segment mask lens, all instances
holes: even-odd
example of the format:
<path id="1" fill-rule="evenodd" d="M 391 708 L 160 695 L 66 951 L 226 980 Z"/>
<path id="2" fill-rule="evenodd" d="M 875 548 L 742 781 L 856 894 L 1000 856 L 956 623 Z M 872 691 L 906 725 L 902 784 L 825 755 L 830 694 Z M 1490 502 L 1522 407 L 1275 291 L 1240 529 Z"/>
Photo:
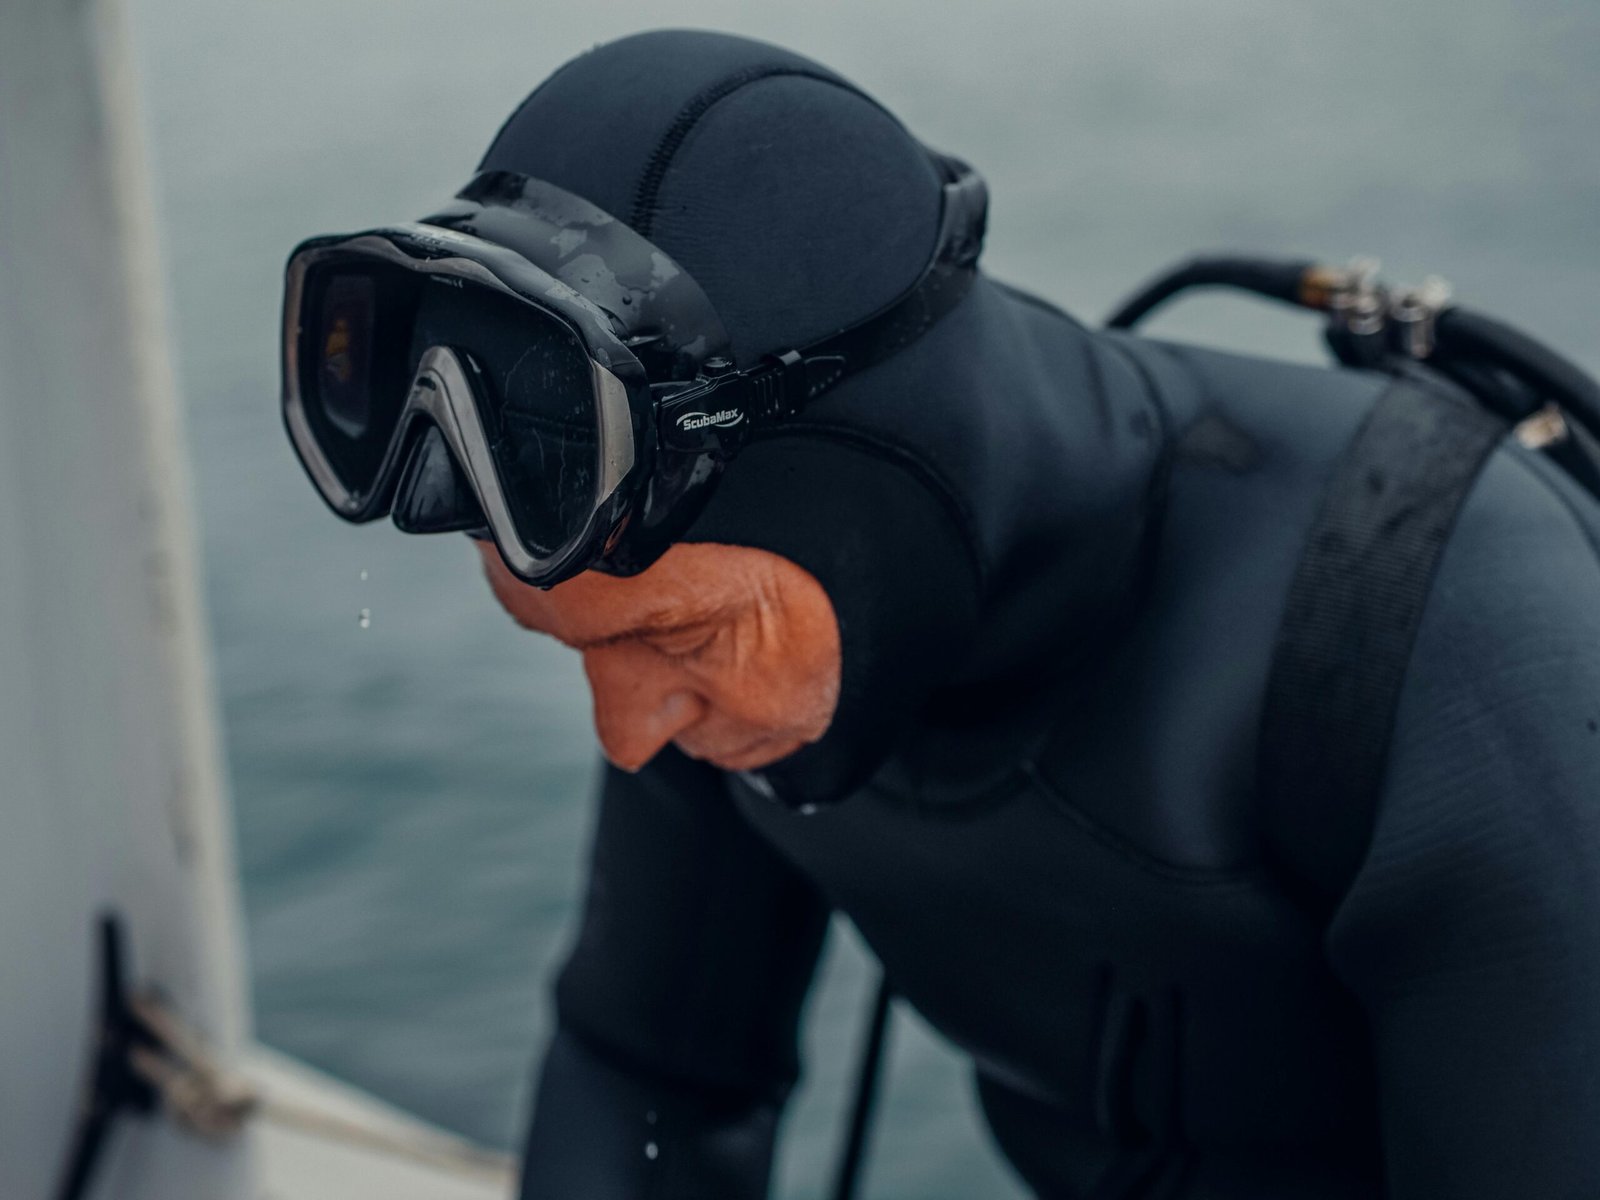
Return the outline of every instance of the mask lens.
<path id="1" fill-rule="evenodd" d="M 370 494 L 411 380 L 404 353 L 421 288 L 416 274 L 388 264 L 363 261 L 335 262 L 314 270 L 307 283 L 307 305 L 302 326 L 301 389 L 307 416 L 324 455 L 347 488 L 361 496 Z"/>
<path id="2" fill-rule="evenodd" d="M 591 362 L 578 336 L 562 321 L 513 297 L 482 285 L 433 279 L 424 286 L 412 339 L 413 364 L 431 346 L 447 346 L 466 353 L 478 369 L 473 395 L 518 537 L 529 554 L 550 558 L 581 535 L 596 506 L 599 472 L 599 433 Z"/>
<path id="3" fill-rule="evenodd" d="M 368 431 L 372 409 L 371 384 L 371 361 L 375 316 L 374 283 L 368 275 L 346 274 L 330 278 L 323 300 L 321 318 L 314 346 L 319 352 L 317 371 L 319 399 L 327 419 L 348 438 L 358 439 Z"/>

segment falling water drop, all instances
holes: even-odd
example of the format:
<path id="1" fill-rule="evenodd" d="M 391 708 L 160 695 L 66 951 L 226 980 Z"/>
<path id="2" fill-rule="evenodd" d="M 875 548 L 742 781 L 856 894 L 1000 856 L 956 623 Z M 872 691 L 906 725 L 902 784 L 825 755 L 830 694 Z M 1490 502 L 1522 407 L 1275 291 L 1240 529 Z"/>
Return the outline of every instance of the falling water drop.
<path id="1" fill-rule="evenodd" d="M 646 1143 L 644 1150 L 647 1158 L 654 1161 L 658 1157 L 659 1151 L 658 1144 L 653 1141 Z"/>
<path id="2" fill-rule="evenodd" d="M 371 621 L 371 612 L 370 608 L 363 608 L 359 610 L 358 619 L 358 626 L 362 629 L 366 629 L 370 627 Z"/>
<path id="3" fill-rule="evenodd" d="M 369 577 L 369 573 L 367 569 L 363 568 L 359 572 L 359 580 L 363 582 L 367 581 Z"/>

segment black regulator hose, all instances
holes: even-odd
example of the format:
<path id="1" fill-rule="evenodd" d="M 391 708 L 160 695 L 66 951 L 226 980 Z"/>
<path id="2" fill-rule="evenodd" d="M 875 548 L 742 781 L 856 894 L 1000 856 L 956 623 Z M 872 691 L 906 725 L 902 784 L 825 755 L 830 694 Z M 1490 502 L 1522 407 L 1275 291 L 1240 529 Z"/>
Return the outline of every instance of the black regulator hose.
<path id="1" fill-rule="evenodd" d="M 1600 438 L 1600 384 L 1583 370 L 1542 343 L 1499 320 L 1467 308 L 1452 306 L 1439 309 L 1434 324 L 1431 349 L 1416 352 L 1394 344 L 1378 353 L 1405 357 L 1408 353 L 1477 392 L 1490 407 L 1513 419 L 1528 415 L 1539 403 L 1552 402 L 1593 437 Z M 1111 315 L 1106 324 L 1109 329 L 1127 330 L 1183 291 L 1204 287 L 1225 287 L 1337 316 L 1341 289 L 1350 286 L 1350 274 L 1309 260 L 1279 260 L 1234 256 L 1195 257 L 1146 284 Z M 1386 293 L 1375 290 L 1365 294 L 1377 329 L 1385 324 Z"/>
<path id="2" fill-rule="evenodd" d="M 1520 380 L 1491 364 L 1477 360 L 1453 358 L 1448 360 L 1436 357 L 1430 360 L 1430 366 L 1473 396 L 1485 407 L 1512 425 L 1536 414 L 1544 404 L 1543 397 Z"/>
<path id="3" fill-rule="evenodd" d="M 1153 280 L 1127 300 L 1105 323 L 1108 329 L 1130 329 L 1151 312 L 1181 292 L 1202 287 L 1223 287 L 1244 291 L 1298 305 L 1305 304 L 1303 289 L 1306 280 L 1317 264 L 1310 260 L 1275 260 L 1230 256 L 1196 257 Z"/>
<path id="4" fill-rule="evenodd" d="M 1233 256 L 1195 257 L 1149 282 L 1118 308 L 1105 323 L 1110 330 L 1129 330 L 1176 295 L 1195 288 L 1224 287 L 1324 313 L 1328 317 L 1327 340 L 1336 357 L 1346 365 L 1389 370 L 1416 361 L 1462 386 L 1486 408 L 1516 425 L 1552 403 L 1565 421 L 1568 435 L 1543 445 L 1543 451 L 1596 496 L 1600 498 L 1600 382 L 1548 346 L 1497 319 L 1429 297 L 1424 289 L 1394 294 L 1376 281 L 1376 261 L 1360 260 L 1344 270 L 1307 260 L 1278 260 Z"/>
<path id="5" fill-rule="evenodd" d="M 1585 427 L 1590 434 L 1600 438 L 1600 383 L 1562 355 L 1501 321 L 1466 308 L 1450 307 L 1440 312 L 1436 324 L 1436 357 L 1444 364 L 1459 362 L 1488 366 L 1507 373 L 1544 398 L 1554 402 L 1568 417 Z"/>

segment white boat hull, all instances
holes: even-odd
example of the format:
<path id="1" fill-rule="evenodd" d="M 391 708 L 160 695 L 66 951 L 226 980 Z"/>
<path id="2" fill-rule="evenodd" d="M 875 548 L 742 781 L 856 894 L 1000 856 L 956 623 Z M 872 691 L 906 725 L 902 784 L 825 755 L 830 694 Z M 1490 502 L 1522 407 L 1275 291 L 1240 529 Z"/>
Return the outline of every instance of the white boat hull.
<path id="1" fill-rule="evenodd" d="M 0 5 L 0 979 L 0 1198 L 42 1200 L 53 1195 L 76 1125 L 91 1065 L 98 998 L 95 932 L 101 914 L 116 913 L 126 933 L 131 984 L 157 987 L 176 1016 L 204 1037 L 220 1065 L 255 1077 L 265 1101 L 241 1133 L 214 1143 L 195 1137 L 163 1113 L 116 1121 L 85 1197 L 101 1200 L 331 1200 L 505 1197 L 511 1186 L 506 1161 L 491 1158 L 313 1073 L 251 1047 L 234 860 L 197 573 L 188 476 L 164 315 L 164 287 L 120 0 L 5 0 Z"/>

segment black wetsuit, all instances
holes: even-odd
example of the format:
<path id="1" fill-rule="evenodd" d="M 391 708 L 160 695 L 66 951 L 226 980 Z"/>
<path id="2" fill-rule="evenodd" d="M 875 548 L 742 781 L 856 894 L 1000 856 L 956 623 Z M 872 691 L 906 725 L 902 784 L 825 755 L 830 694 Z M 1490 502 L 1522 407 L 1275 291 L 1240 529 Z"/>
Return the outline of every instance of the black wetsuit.
<path id="1" fill-rule="evenodd" d="M 821 742 L 756 779 L 732 778 L 667 751 L 636 777 L 606 771 L 585 920 L 557 989 L 560 1027 L 545 1061 L 528 1148 L 524 1196 L 602 1199 L 763 1196 L 780 1108 L 796 1074 L 796 1020 L 831 910 L 853 919 L 905 999 L 973 1060 L 993 1133 L 1032 1188 L 1048 1197 L 1597 1197 L 1600 1186 L 1600 506 L 1537 456 L 1507 444 L 1474 483 L 1438 569 L 1401 696 L 1370 849 L 1330 919 L 1306 905 L 1263 845 L 1256 766 L 1265 683 L 1291 577 L 1330 470 L 1387 381 L 1100 334 L 984 277 L 930 335 L 816 403 L 788 432 L 745 449 L 692 536 L 778 549 L 821 579 L 840 616 L 846 675 L 836 725 Z M 780 50 L 709 35 L 659 34 L 606 47 L 564 68 L 507 123 L 487 162 L 545 176 L 640 226 L 704 285 L 746 358 L 870 312 L 913 277 L 931 239 L 938 184 L 909 136 L 852 88 Z M 861 222 L 823 210 L 842 187 L 861 203 Z"/>

